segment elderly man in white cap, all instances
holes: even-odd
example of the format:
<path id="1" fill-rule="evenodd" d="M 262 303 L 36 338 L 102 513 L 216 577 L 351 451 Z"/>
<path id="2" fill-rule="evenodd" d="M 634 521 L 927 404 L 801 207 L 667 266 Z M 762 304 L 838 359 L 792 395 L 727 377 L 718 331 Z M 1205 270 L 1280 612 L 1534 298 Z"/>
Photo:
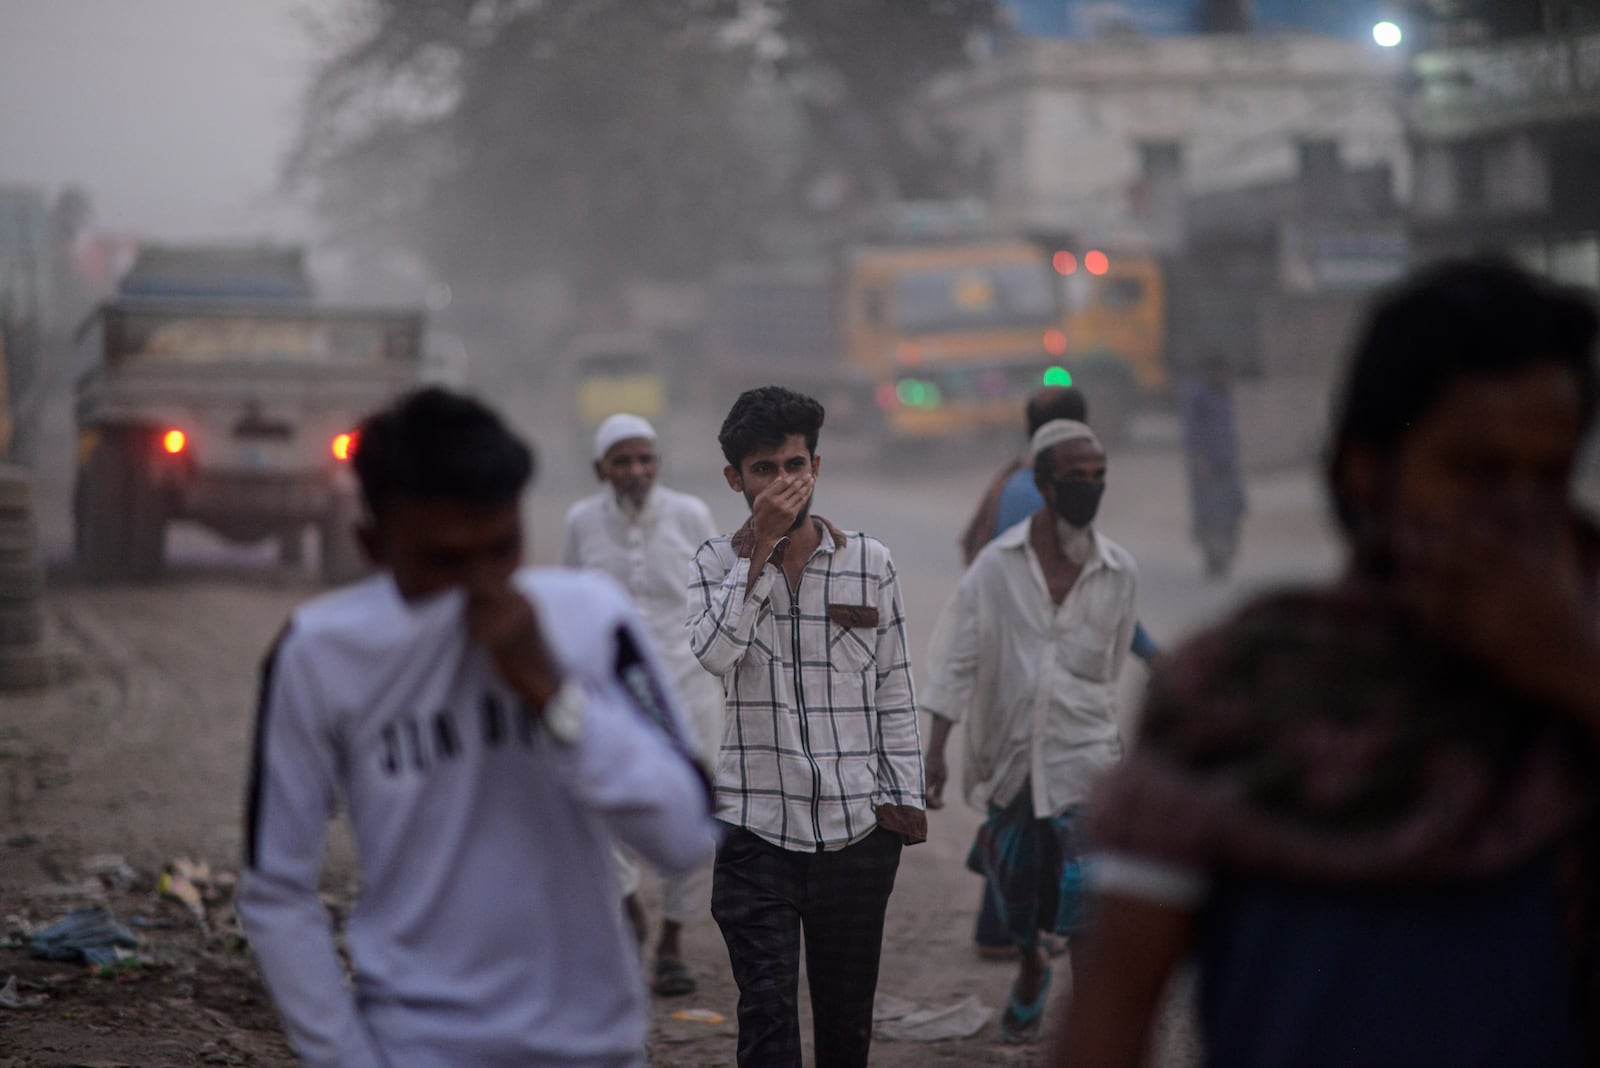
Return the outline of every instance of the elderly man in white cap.
<path id="1" fill-rule="evenodd" d="M 562 561 L 565 566 L 597 569 L 611 574 L 632 596 L 669 668 L 680 699 L 699 740 L 701 765 L 710 772 L 721 741 L 723 698 L 720 682 L 702 667 L 691 650 L 683 621 L 688 607 L 686 585 L 695 551 L 717 534 L 710 511 L 702 500 L 657 484 L 659 461 L 656 431 L 647 420 L 632 414 L 614 414 L 597 428 L 593 470 L 606 489 L 572 506 L 565 520 Z M 679 938 L 683 924 L 709 914 L 711 870 L 710 863 L 686 875 L 662 880 L 664 918 L 657 946 L 652 985 L 658 995 L 691 994 L 697 985 L 682 958 Z M 645 917 L 636 895 L 641 874 L 634 859 L 619 854 L 619 865 L 628 914 L 642 942 L 645 934 Z"/>
<path id="2" fill-rule="evenodd" d="M 1122 748 L 1115 707 L 1117 679 L 1129 652 L 1135 622 L 1136 568 L 1132 557 L 1092 526 L 1107 479 L 1106 454 L 1087 424 L 1057 419 L 1041 426 L 1032 437 L 1029 461 L 1045 506 L 989 543 L 975 559 L 937 623 L 931 655 L 932 675 L 922 706 L 933 715 L 926 770 L 929 807 L 939 803 L 949 774 L 943 749 L 955 723 L 965 721 L 963 793 L 987 818 L 967 863 L 988 879 L 1021 952 L 1020 970 L 1000 1022 L 1000 1035 L 1010 1043 L 1036 1039 L 1050 981 L 1049 959 L 1040 944 L 1040 930 L 1070 937 L 1083 923 L 1077 814 L 1097 777 L 1120 759 Z"/>

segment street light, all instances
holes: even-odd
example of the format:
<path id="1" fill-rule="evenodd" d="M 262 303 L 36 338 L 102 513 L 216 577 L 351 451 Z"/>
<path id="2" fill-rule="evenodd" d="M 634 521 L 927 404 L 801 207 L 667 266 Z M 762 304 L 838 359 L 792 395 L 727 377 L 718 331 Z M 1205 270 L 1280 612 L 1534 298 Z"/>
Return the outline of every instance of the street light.
<path id="1" fill-rule="evenodd" d="M 1396 48 L 1403 42 L 1404 36 L 1402 29 L 1398 24 L 1392 21 L 1381 21 L 1374 26 L 1372 31 L 1374 39 L 1379 46 L 1386 48 Z"/>

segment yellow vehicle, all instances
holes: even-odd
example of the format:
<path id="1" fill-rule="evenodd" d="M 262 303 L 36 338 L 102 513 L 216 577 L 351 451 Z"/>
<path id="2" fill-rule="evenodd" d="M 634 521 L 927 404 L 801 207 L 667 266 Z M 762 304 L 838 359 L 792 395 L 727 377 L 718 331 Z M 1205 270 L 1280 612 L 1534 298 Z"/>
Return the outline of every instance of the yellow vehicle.
<path id="1" fill-rule="evenodd" d="M 641 334 L 581 334 L 572 345 L 572 366 L 575 379 L 575 396 L 580 435 L 590 434 L 609 416 L 623 412 L 633 413 L 654 421 L 666 413 L 666 387 L 662 375 L 653 358 L 648 338 Z"/>
<path id="2" fill-rule="evenodd" d="M 1119 435 L 1131 410 L 1147 398 L 1163 395 L 1169 386 L 1169 305 L 1165 271 L 1157 257 L 1144 253 L 1090 248 L 1080 255 L 1072 250 L 1058 250 L 1051 256 L 1052 268 L 1061 281 L 1065 351 L 1062 364 L 1089 397 L 1093 421 L 1110 438 Z"/>
<path id="3" fill-rule="evenodd" d="M 1149 258 L 1094 256 L 1091 271 L 1024 240 L 948 241 L 850 247 L 832 262 L 724 271 L 712 292 L 707 343 L 720 378 L 731 389 L 772 381 L 814 393 L 829 410 L 829 426 L 861 431 L 888 441 L 921 440 L 1016 429 L 1025 398 L 1042 384 L 1082 384 L 1102 431 L 1114 438 L 1140 392 L 1164 385 L 1164 303 L 1159 265 Z"/>

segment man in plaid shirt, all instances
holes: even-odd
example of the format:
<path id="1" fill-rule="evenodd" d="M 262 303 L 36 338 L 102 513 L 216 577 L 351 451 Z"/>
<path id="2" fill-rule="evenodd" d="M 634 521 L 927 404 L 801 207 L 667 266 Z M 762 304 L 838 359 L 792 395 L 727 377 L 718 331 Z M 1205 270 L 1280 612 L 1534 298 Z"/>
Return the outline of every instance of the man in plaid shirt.
<path id="1" fill-rule="evenodd" d="M 727 481 L 751 506 L 751 518 L 738 532 L 705 542 L 695 557 L 689 608 L 692 648 L 704 667 L 722 679 L 727 699 L 724 737 L 716 769 L 717 817 L 725 830 L 714 869 L 712 911 L 725 939 L 740 992 L 737 1064 L 779 1068 L 801 1064 L 797 992 L 801 929 L 805 936 L 817 1064 L 840 1068 L 867 1065 L 885 912 L 903 846 L 927 837 L 921 748 L 905 638 L 903 604 L 890 554 L 880 542 L 809 513 L 819 462 L 815 448 L 825 412 L 814 399 L 771 385 L 741 394 L 719 431 Z"/>

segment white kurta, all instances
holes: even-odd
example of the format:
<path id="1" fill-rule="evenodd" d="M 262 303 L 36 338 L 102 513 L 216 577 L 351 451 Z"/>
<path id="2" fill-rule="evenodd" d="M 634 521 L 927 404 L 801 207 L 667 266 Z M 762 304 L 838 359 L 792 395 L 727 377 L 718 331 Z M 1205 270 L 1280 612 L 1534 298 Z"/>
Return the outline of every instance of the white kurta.
<path id="1" fill-rule="evenodd" d="M 692 561 L 699 546 L 717 535 L 709 508 L 698 498 L 656 484 L 637 516 L 626 513 L 610 488 L 575 504 L 566 516 L 562 560 L 564 566 L 597 569 L 614 577 L 631 595 L 671 673 L 682 704 L 695 731 L 705 767 L 713 768 L 722 734 L 723 695 L 720 682 L 702 667 L 691 650 L 685 623 Z"/>
<path id="2" fill-rule="evenodd" d="M 1062 604 L 1054 605 L 1025 521 L 1002 533 L 977 556 L 937 623 L 930 656 L 933 677 L 923 693 L 922 709 L 952 721 L 965 721 L 964 794 L 975 808 L 1008 804 L 1026 783 L 1031 787 L 1034 810 L 1042 819 L 1084 801 L 1098 775 L 1121 758 L 1122 746 L 1116 718 L 1116 681 L 1126 660 L 1135 623 L 1136 566 L 1129 553 L 1096 532 L 1094 550 Z"/>

